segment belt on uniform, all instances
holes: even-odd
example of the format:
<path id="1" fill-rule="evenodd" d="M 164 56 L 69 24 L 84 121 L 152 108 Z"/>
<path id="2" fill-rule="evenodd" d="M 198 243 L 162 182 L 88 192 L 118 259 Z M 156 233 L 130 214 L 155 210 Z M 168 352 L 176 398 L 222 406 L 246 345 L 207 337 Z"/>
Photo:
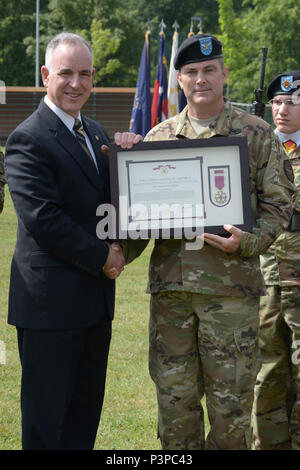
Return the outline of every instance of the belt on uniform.
<path id="1" fill-rule="evenodd" d="M 293 214 L 290 220 L 290 222 L 287 228 L 287 230 L 292 232 L 296 231 L 300 231 L 300 214 Z"/>

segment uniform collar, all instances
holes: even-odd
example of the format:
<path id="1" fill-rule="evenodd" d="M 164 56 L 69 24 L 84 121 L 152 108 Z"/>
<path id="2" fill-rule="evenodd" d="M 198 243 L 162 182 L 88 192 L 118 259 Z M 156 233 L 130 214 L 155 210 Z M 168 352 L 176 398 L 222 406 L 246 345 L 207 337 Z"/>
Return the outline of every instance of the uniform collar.
<path id="1" fill-rule="evenodd" d="M 189 121 L 187 114 L 188 110 L 188 106 L 185 107 L 179 115 L 177 115 L 176 137 L 193 138 L 207 138 L 219 135 L 222 136 L 227 136 L 230 134 L 231 126 L 232 110 L 232 106 L 230 102 L 224 97 L 224 106 L 221 112 L 215 121 L 214 121 L 198 135 L 196 133 L 192 127 Z"/>

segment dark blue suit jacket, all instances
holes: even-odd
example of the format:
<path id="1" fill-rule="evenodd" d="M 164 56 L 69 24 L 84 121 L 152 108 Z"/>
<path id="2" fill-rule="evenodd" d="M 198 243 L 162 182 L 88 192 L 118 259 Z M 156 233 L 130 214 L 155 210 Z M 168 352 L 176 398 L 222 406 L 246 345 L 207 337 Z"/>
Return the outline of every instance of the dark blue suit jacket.
<path id="1" fill-rule="evenodd" d="M 10 286 L 8 323 L 25 328 L 53 329 L 60 328 L 75 328 L 92 325 L 106 316 L 113 318 L 115 283 L 104 276 L 102 269 L 108 254 L 108 244 L 96 237 L 96 226 L 100 219 L 96 215 L 96 209 L 101 203 L 110 203 L 108 157 L 101 152 L 101 144 L 109 144 L 109 138 L 102 127 L 91 119 L 83 118 L 84 126 L 93 146 L 99 169 L 99 174 L 72 134 L 51 109 L 42 101 L 38 109 L 14 130 L 8 139 L 6 148 L 5 167 L 9 188 L 18 218 L 18 232 L 16 246 L 12 261 Z"/>

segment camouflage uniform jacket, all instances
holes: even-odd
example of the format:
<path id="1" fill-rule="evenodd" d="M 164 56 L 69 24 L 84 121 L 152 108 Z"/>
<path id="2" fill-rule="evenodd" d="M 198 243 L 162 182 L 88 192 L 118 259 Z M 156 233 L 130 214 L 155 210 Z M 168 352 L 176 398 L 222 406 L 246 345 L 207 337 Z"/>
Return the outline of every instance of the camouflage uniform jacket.
<path id="1" fill-rule="evenodd" d="M 3 161 L 4 157 L 2 152 L 0 150 L 0 213 L 2 212 L 4 203 L 4 186 L 6 182 L 4 174 L 4 163 Z"/>
<path id="2" fill-rule="evenodd" d="M 187 116 L 187 107 L 178 115 L 159 124 L 148 132 L 145 141 L 170 140 L 182 138 L 209 138 L 217 136 L 246 136 L 248 140 L 252 208 L 255 222 L 253 233 L 243 233 L 239 249 L 233 254 L 227 254 L 206 244 L 201 250 L 185 250 L 185 240 L 156 240 L 150 262 L 148 291 L 155 292 L 165 290 L 186 291 L 207 294 L 234 296 L 260 296 L 265 292 L 263 279 L 259 264 L 259 254 L 264 253 L 278 235 L 287 227 L 292 209 L 292 201 L 295 195 L 295 187 L 292 181 L 292 170 L 288 160 L 284 163 L 285 154 L 271 127 L 263 120 L 233 107 L 230 102 L 226 102 L 223 110 L 216 120 L 199 135 L 195 133 Z"/>
<path id="3" fill-rule="evenodd" d="M 261 258 L 261 266 L 266 285 L 276 285 L 285 286 L 300 285 L 300 231 L 286 231 L 281 234 L 268 250 Z M 288 155 L 294 171 L 295 183 L 298 190 L 300 190 L 300 145 L 295 150 Z M 294 214 L 300 214 L 300 192 L 299 192 L 296 199 L 294 209 Z"/>

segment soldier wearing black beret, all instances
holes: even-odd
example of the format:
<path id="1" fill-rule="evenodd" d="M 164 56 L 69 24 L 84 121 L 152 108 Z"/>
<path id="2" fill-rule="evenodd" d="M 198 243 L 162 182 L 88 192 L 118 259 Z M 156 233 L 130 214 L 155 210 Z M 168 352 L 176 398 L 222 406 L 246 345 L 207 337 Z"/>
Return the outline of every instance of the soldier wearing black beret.
<path id="1" fill-rule="evenodd" d="M 193 63 L 215 59 L 223 57 L 222 50 L 222 44 L 215 36 L 208 34 L 201 33 L 186 39 L 181 45 L 178 50 L 176 56 L 174 60 L 174 67 L 177 71 L 185 64 Z"/>
<path id="2" fill-rule="evenodd" d="M 145 137 L 145 141 L 158 141 L 239 136 L 246 138 L 248 148 L 254 227 L 252 234 L 229 222 L 223 226 L 227 237 L 205 231 L 203 246 L 191 250 L 187 248 L 185 239 L 162 239 L 155 243 L 151 257 L 149 273 L 149 290 L 151 294 L 149 370 L 156 387 L 158 406 L 158 430 L 163 450 L 248 449 L 251 444 L 251 416 L 255 381 L 258 369 L 259 296 L 264 294 L 264 285 L 259 264 L 259 257 L 289 223 L 295 188 L 284 169 L 284 152 L 274 134 L 272 127 L 261 119 L 235 107 L 222 95 L 228 72 L 223 62 L 222 44 L 214 35 L 201 33 L 185 40 L 179 48 L 174 61 L 178 82 L 187 99 L 187 106 L 178 114 L 154 126 Z M 220 214 L 225 210 L 218 201 L 229 201 L 229 174 L 223 174 L 221 185 L 212 179 L 210 190 Z M 204 431 L 204 416 L 201 401 L 205 395 L 210 427 L 207 436 Z M 237 186 L 232 175 L 232 189 Z"/>
<path id="3" fill-rule="evenodd" d="M 300 338 L 300 193 L 298 193 L 290 223 L 285 232 L 279 236 L 275 242 L 261 258 L 261 266 L 267 288 L 267 295 L 261 297 L 260 310 L 260 346 L 262 361 L 262 366 L 257 378 L 255 389 L 254 414 L 254 445 L 257 450 L 267 450 L 300 449 L 300 358 L 299 354 Z M 272 107 L 273 120 L 276 127 L 275 132 L 281 142 L 294 171 L 296 188 L 300 190 L 300 71 L 290 71 L 277 75 L 270 83 L 266 92 Z"/>
<path id="4" fill-rule="evenodd" d="M 267 96 L 269 100 L 273 100 L 274 96 L 281 95 L 294 95 L 296 100 L 299 94 L 298 92 L 300 89 L 300 71 L 289 71 L 278 75 L 272 80 L 268 86 L 267 91 Z"/>

